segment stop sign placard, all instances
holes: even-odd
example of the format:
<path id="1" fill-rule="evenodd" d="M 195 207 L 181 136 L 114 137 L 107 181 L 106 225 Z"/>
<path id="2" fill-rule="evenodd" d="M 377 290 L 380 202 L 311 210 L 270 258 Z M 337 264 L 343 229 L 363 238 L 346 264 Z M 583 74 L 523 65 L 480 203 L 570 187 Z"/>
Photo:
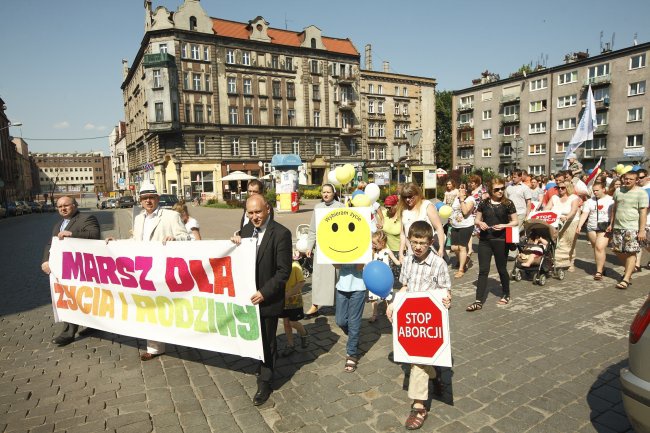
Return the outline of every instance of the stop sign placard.
<path id="1" fill-rule="evenodd" d="M 403 362 L 451 367 L 451 356 L 449 332 L 448 312 L 442 303 L 442 298 L 447 295 L 445 290 L 434 290 L 425 292 L 413 293 L 401 293 L 397 295 L 393 307 L 394 314 L 393 321 L 393 343 L 394 361 Z"/>

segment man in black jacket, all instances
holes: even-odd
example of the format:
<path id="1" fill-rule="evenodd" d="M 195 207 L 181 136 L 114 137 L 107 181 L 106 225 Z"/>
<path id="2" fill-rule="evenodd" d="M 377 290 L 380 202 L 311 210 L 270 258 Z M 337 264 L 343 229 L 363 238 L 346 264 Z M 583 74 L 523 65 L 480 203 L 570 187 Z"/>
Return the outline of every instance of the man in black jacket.
<path id="1" fill-rule="evenodd" d="M 57 200 L 57 209 L 63 220 L 54 224 L 52 231 L 52 237 L 57 237 L 62 240 L 67 237 L 81 238 L 86 239 L 100 239 L 100 229 L 98 221 L 94 215 L 80 213 L 75 199 L 68 196 L 63 196 Z M 64 322 L 63 332 L 51 341 L 60 346 L 64 346 L 69 344 L 73 341 L 79 326 L 71 323 Z M 43 262 L 41 268 L 46 274 L 50 274 L 49 257 L 51 242 L 51 237 L 44 250 Z"/>
<path id="2" fill-rule="evenodd" d="M 261 194 L 254 194 L 246 201 L 246 210 L 249 221 L 241 230 L 241 238 L 257 238 L 257 246 L 255 274 L 257 292 L 251 297 L 251 302 L 260 307 L 262 343 L 265 361 L 261 364 L 257 382 L 258 388 L 253 400 L 254 405 L 260 405 L 267 401 L 272 391 L 271 384 L 277 352 L 276 334 L 279 316 L 284 309 L 285 286 L 291 272 L 292 260 L 292 243 L 290 230 L 270 218 L 270 206 Z M 239 243 L 237 239 L 233 236 L 233 242 Z"/>

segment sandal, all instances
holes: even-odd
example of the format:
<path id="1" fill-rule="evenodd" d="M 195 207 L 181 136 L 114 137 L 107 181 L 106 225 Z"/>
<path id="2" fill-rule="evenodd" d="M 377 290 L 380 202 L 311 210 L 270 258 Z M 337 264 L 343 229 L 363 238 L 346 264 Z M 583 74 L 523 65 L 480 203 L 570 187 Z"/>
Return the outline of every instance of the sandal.
<path id="1" fill-rule="evenodd" d="M 460 278 L 464 276 L 465 272 L 460 270 L 458 271 L 454 274 L 455 279 L 456 278 Z"/>
<path id="2" fill-rule="evenodd" d="M 475 301 L 475 302 L 469 305 L 466 309 L 467 312 L 471 312 L 481 310 L 482 308 L 482 303 L 478 301 Z"/>
<path id="3" fill-rule="evenodd" d="M 593 279 L 597 281 L 602 280 L 603 276 L 602 272 L 596 272 L 594 275 Z"/>
<path id="4" fill-rule="evenodd" d="M 416 408 L 412 406 L 410 414 L 405 423 L 406 429 L 411 430 L 415 430 L 421 428 L 428 415 L 426 408 Z"/>
<path id="5" fill-rule="evenodd" d="M 642 271 L 642 268 L 639 266 L 635 266 L 633 273 L 638 273 Z"/>
<path id="6" fill-rule="evenodd" d="M 615 287 L 622 290 L 627 289 L 632 283 L 628 281 L 624 280 L 621 280 Z"/>
<path id="7" fill-rule="evenodd" d="M 467 270 L 471 268 L 473 266 L 473 262 L 471 258 L 471 257 L 468 256 L 466 263 L 464 267 L 464 271 L 467 272 Z"/>
<path id="8" fill-rule="evenodd" d="M 140 355 L 141 362 L 142 361 L 149 361 L 161 355 L 162 354 L 155 354 L 146 352 Z"/>
<path id="9" fill-rule="evenodd" d="M 503 296 L 505 297 L 501 297 L 499 301 L 498 300 L 497 305 L 499 305 L 503 306 L 508 305 L 510 301 L 510 297 L 508 296 Z"/>
<path id="10" fill-rule="evenodd" d="M 350 373 L 356 371 L 358 362 L 358 358 L 351 356 L 347 356 L 345 364 L 344 371 Z"/>

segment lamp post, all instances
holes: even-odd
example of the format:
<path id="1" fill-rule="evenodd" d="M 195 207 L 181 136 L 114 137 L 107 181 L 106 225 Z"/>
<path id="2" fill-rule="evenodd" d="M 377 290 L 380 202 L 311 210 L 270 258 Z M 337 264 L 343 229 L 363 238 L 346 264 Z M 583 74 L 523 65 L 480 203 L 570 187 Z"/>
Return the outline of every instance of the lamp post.
<path id="1" fill-rule="evenodd" d="M 0 127 L 0 131 L 7 129 L 11 127 L 17 126 L 21 126 L 24 124 L 21 122 L 14 122 L 16 123 L 9 122 L 8 125 L 1 128 Z"/>

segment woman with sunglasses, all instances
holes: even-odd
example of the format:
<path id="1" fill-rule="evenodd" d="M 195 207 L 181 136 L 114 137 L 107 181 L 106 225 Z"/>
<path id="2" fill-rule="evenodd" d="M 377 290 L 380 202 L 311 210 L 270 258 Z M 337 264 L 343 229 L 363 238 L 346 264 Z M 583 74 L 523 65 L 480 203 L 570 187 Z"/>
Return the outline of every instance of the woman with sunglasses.
<path id="1" fill-rule="evenodd" d="M 557 212 L 560 220 L 563 224 L 558 234 L 557 246 L 555 252 L 555 266 L 559 268 L 565 268 L 572 273 L 575 269 L 573 264 L 576 238 L 576 229 L 580 220 L 576 216 L 581 205 L 581 200 L 575 193 L 573 183 L 569 181 L 565 181 L 562 183 L 558 184 L 558 195 L 552 196 L 544 208 L 544 210 Z"/>
<path id="2" fill-rule="evenodd" d="M 318 312 L 320 305 L 326 305 L 330 306 L 334 305 L 336 274 L 334 266 L 329 264 L 316 264 L 316 260 L 314 259 L 312 278 L 312 306 L 306 313 L 306 317 L 314 317 Z M 331 184 L 327 183 L 322 185 L 321 190 L 322 202 L 315 205 L 314 209 L 321 209 L 319 208 L 332 209 L 339 208 L 345 206 L 338 200 L 335 187 Z M 311 257 L 316 241 L 316 231 L 315 210 L 311 218 L 306 256 Z"/>
<path id="3" fill-rule="evenodd" d="M 500 178 L 493 178 L 488 189 L 489 199 L 481 201 L 476 212 L 475 223 L 480 230 L 478 249 L 479 272 L 477 281 L 476 300 L 465 309 L 469 312 L 481 310 L 486 299 L 487 293 L 487 283 L 492 257 L 494 257 L 502 288 L 502 295 L 497 305 L 507 305 L 510 301 L 510 290 L 509 286 L 510 280 L 507 268 L 508 247 L 506 241 L 506 227 L 518 227 L 518 219 L 515 205 L 512 201 L 504 197 L 505 181 Z"/>
<path id="4" fill-rule="evenodd" d="M 402 222 L 402 230 L 400 236 L 400 242 L 399 261 L 403 264 L 404 252 L 411 249 L 406 235 L 412 223 L 416 221 L 426 221 L 433 227 L 434 235 L 434 242 L 433 244 L 434 252 L 442 258 L 445 254 L 445 236 L 442 224 L 436 208 L 430 201 L 425 199 L 419 186 L 411 181 L 403 185 L 400 195 L 400 200 L 398 204 L 397 214 Z"/>

